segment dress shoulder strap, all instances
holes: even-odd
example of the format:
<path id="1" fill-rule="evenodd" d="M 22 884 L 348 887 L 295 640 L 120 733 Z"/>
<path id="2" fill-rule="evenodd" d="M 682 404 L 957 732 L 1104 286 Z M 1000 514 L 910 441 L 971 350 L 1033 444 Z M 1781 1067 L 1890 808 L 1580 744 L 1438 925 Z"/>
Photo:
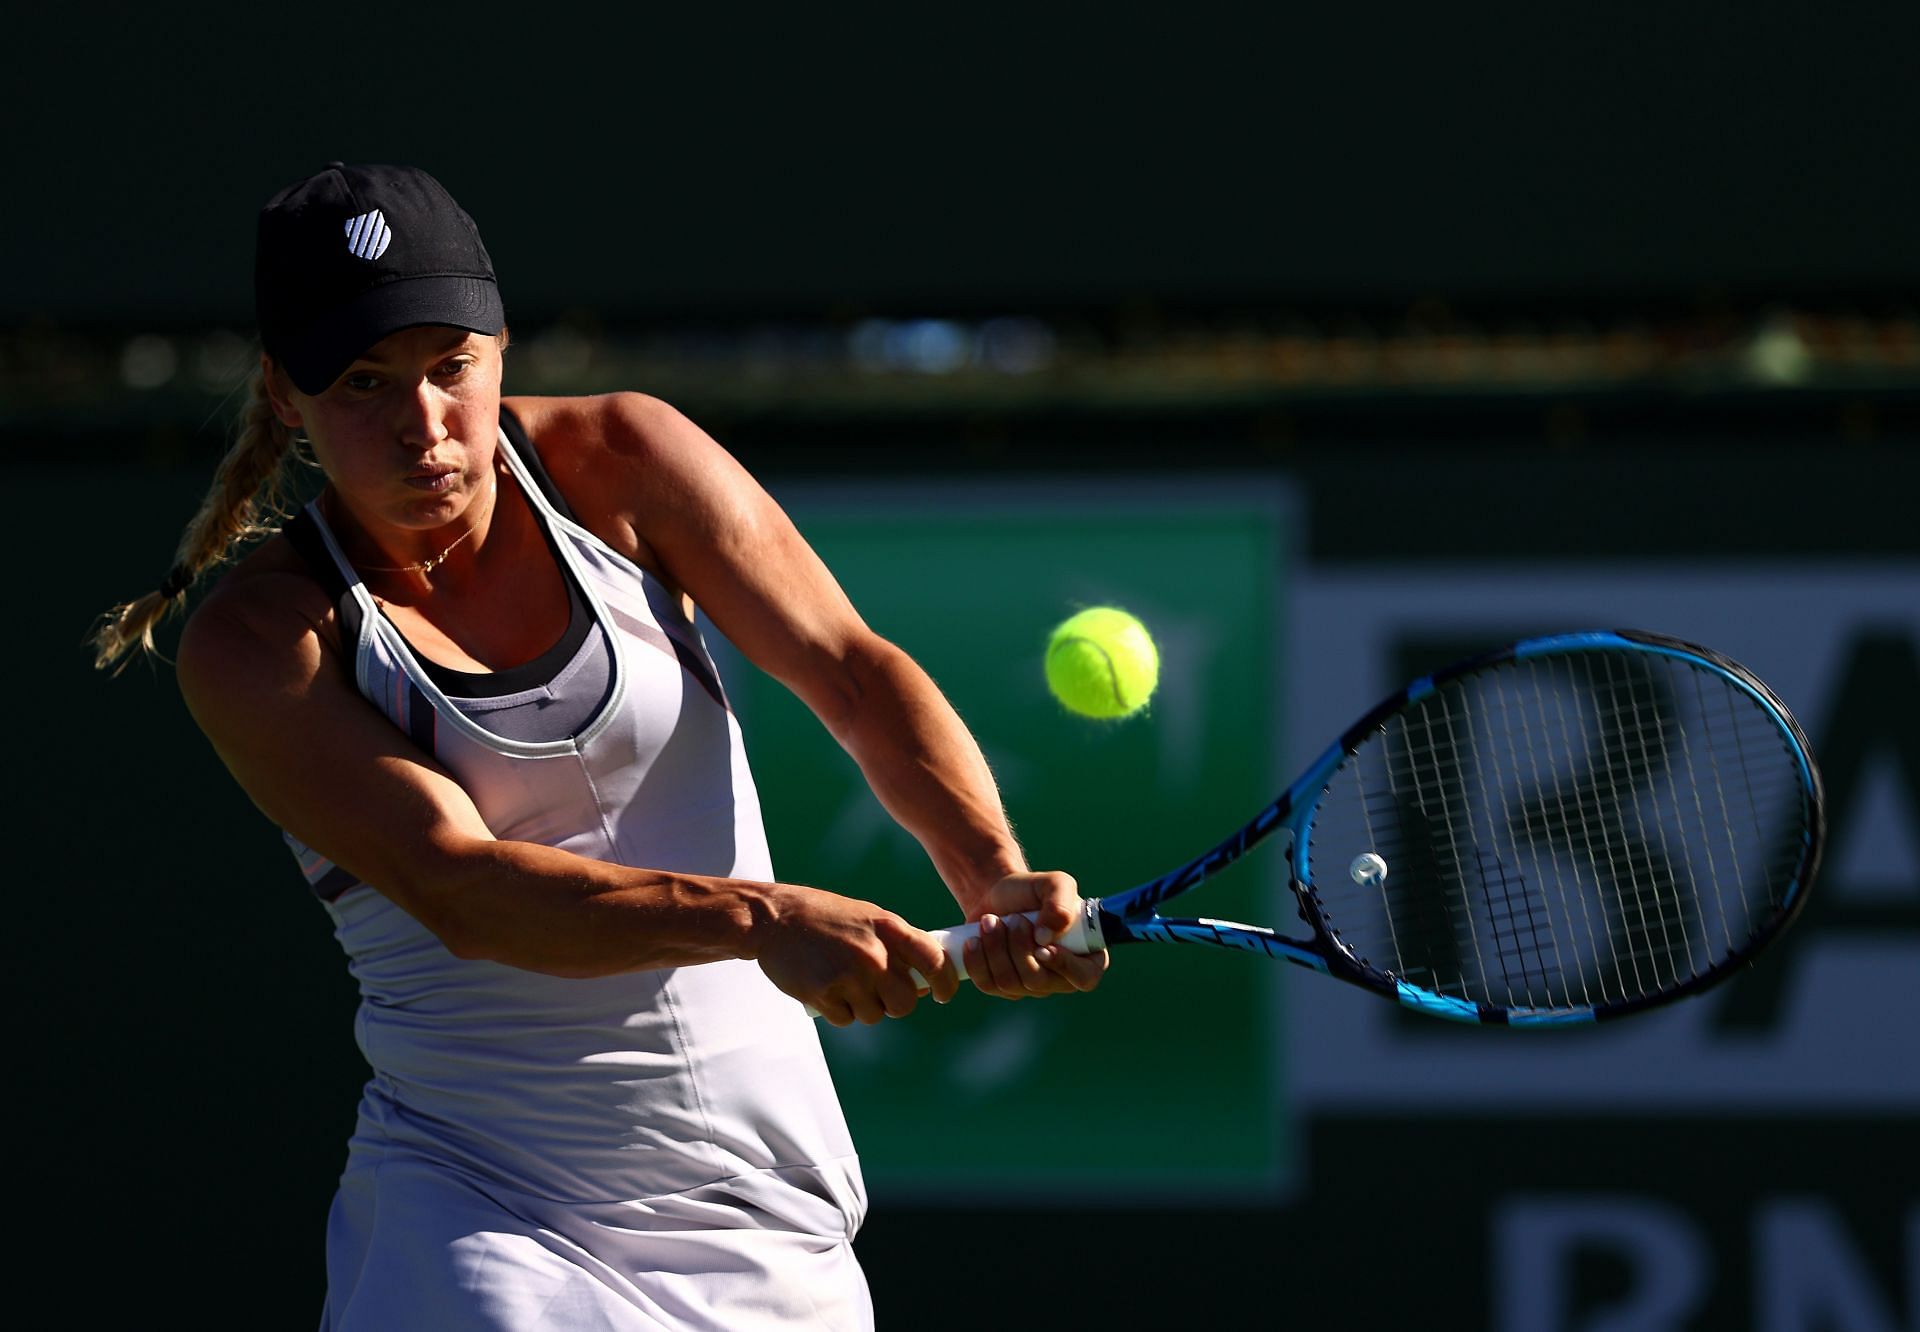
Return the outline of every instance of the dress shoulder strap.
<path id="1" fill-rule="evenodd" d="M 514 454 L 523 464 L 550 507 L 569 521 L 578 525 L 578 520 L 539 456 L 537 448 L 515 415 L 503 405 L 500 410 L 500 426 Z"/>
<path id="2" fill-rule="evenodd" d="M 282 533 L 302 558 L 310 573 L 325 589 L 341 618 L 342 640 L 350 644 L 358 640 L 361 617 L 361 604 L 351 593 L 352 584 L 324 535 L 313 503 L 308 503 L 282 529 Z"/>

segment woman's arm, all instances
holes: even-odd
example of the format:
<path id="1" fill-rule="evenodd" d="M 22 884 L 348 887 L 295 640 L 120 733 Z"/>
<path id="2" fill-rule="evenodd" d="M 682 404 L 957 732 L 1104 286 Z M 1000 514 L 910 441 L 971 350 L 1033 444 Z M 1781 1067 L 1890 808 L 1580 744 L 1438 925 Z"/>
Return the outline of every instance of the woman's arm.
<path id="1" fill-rule="evenodd" d="M 889 814 L 921 843 L 967 919 L 983 919 L 985 948 L 967 958 L 969 974 L 986 990 L 1008 996 L 1092 988 L 1107 965 L 1105 955 L 1075 957 L 1038 944 L 1023 923 L 1003 930 L 999 914 L 1037 909 L 1044 928 L 1058 935 L 1072 923 L 1080 906 L 1074 883 L 1064 873 L 1029 873 L 978 745 L 937 687 L 910 656 L 871 630 L 778 505 L 729 454 L 671 406 L 641 394 L 568 401 L 554 423 L 585 452 L 568 451 L 573 466 L 599 474 L 578 491 L 599 498 L 589 523 L 686 592 L 749 659 L 794 691 L 846 749 Z"/>
<path id="2" fill-rule="evenodd" d="M 755 958 L 777 984 L 837 1024 L 903 1015 L 915 1004 L 914 969 L 932 980 L 936 997 L 945 1000 L 958 985 L 931 938 L 878 906 L 807 888 L 611 865 L 544 846 L 494 838 L 463 789 L 359 696 L 330 644 L 332 610 L 313 581 L 292 571 L 242 568 L 210 595 L 184 631 L 177 660 L 180 684 L 194 717 L 255 804 L 292 835 L 384 893 L 436 935 L 454 954 L 562 976 L 591 976 L 730 958 Z"/>

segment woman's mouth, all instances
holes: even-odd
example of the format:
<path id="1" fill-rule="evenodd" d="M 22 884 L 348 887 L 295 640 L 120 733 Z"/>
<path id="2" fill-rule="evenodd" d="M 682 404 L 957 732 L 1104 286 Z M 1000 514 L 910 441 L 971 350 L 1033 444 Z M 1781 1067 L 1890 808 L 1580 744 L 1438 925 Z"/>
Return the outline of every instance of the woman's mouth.
<path id="1" fill-rule="evenodd" d="M 404 479 L 410 487 L 430 493 L 439 493 L 450 489 L 459 475 L 459 469 L 451 466 L 421 468 L 409 473 Z"/>

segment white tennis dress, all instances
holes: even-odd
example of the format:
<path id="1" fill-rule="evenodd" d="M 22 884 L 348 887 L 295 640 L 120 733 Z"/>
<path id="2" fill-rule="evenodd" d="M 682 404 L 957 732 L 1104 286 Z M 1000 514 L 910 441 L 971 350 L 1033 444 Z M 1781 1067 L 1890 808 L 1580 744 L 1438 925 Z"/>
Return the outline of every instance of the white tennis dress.
<path id="1" fill-rule="evenodd" d="M 326 1330 L 871 1328 L 871 1303 L 850 1243 L 867 1204 L 856 1158 L 811 1020 L 750 962 L 734 961 L 577 981 L 457 957 L 387 897 L 295 843 L 304 873 L 331 915 L 361 991 L 356 1038 L 372 1070 L 328 1228 Z M 515 421 L 504 412 L 500 446 L 511 473 L 541 518 L 591 624 L 560 671 L 501 697 L 462 700 L 435 682 L 454 673 L 424 665 L 373 602 L 314 506 L 288 529 L 336 594 L 360 692 L 460 780 L 496 837 L 547 844 L 611 863 L 765 880 L 773 877 L 759 807 L 738 728 L 697 630 L 660 583 L 570 519 Z M 522 739 L 550 712 L 578 719 L 557 737 Z"/>

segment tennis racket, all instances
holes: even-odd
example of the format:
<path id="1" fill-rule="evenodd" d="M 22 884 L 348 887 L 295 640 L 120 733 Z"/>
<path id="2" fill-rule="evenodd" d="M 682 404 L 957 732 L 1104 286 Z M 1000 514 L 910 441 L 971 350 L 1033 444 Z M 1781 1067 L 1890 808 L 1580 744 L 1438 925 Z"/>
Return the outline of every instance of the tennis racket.
<path id="1" fill-rule="evenodd" d="M 1410 683 L 1358 719 L 1277 799 L 1217 846 L 1163 876 L 1088 903 L 1060 945 L 1077 952 L 1143 942 L 1196 944 L 1281 958 L 1380 993 L 1422 1013 L 1468 1023 L 1543 1026 L 1610 1020 L 1702 991 L 1732 974 L 1781 933 L 1804 904 L 1818 865 L 1824 828 L 1822 783 L 1806 737 L 1784 704 L 1750 671 L 1715 651 L 1646 632 L 1584 632 L 1525 640 L 1463 661 Z M 1203 883 L 1279 830 L 1291 834 L 1290 883 L 1309 937 L 1289 938 L 1266 926 L 1158 914 L 1161 904 Z M 977 925 L 936 932 L 960 971 L 960 950 Z"/>

